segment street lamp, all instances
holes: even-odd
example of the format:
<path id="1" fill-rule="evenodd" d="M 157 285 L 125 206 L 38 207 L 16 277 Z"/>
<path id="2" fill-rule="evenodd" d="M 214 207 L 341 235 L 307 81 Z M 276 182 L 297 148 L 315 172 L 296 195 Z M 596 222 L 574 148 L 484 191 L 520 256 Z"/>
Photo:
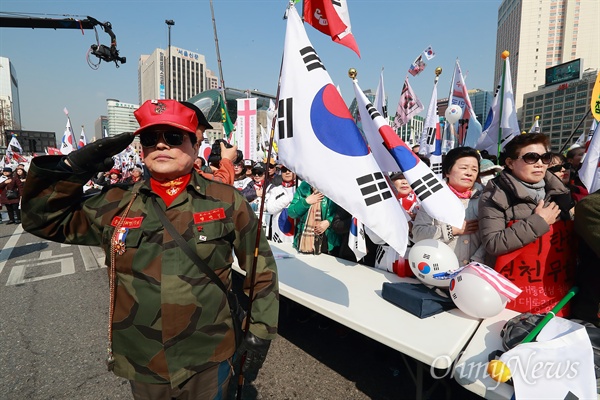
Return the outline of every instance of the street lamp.
<path id="1" fill-rule="evenodd" d="M 172 97 L 172 93 L 171 60 L 171 26 L 175 25 L 174 20 L 165 20 L 166 25 L 167 23 L 168 29 L 168 61 L 167 65 L 168 79 L 168 98 L 171 99 Z"/>

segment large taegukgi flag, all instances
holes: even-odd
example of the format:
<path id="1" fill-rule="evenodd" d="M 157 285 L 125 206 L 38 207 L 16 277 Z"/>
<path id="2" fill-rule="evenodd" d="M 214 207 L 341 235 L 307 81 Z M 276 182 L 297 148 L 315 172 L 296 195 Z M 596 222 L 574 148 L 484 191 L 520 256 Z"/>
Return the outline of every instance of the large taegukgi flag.
<path id="1" fill-rule="evenodd" d="M 360 57 L 360 51 L 351 30 L 351 25 L 346 0 L 338 0 L 334 1 L 328 0 L 304 0 L 304 20 L 316 29 L 325 34 L 331 36 L 332 40 L 351 49 Z"/>
<path id="2" fill-rule="evenodd" d="M 363 107 L 366 112 L 366 116 L 362 117 L 362 127 L 370 147 L 382 170 L 387 171 L 402 171 L 419 199 L 424 210 L 433 218 L 456 227 L 462 227 L 465 216 L 465 210 L 460 200 L 454 195 L 443 181 L 426 165 L 412 151 L 397 135 L 372 105 L 354 80 L 355 90 L 359 111 L 363 114 Z M 441 154 L 441 139 L 437 148 Z"/>
<path id="3" fill-rule="evenodd" d="M 288 18 L 280 86 L 276 130 L 275 134 L 278 138 L 279 156 L 281 162 L 368 227 L 397 251 L 404 255 L 408 237 L 408 225 L 402 209 L 391 190 L 344 102 L 307 37 L 303 24 L 294 6 L 290 6 Z"/>

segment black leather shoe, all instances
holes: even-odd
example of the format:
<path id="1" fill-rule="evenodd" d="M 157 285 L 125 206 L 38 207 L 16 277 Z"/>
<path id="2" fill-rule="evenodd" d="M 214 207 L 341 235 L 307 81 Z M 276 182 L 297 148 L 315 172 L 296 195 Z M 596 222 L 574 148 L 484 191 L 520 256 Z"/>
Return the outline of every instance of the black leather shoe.
<path id="1" fill-rule="evenodd" d="M 19 220 L 15 220 L 15 224 L 19 224 L 22 222 Z"/>
<path id="2" fill-rule="evenodd" d="M 9 221 L 5 224 L 15 224 L 15 222 L 13 221 Z"/>

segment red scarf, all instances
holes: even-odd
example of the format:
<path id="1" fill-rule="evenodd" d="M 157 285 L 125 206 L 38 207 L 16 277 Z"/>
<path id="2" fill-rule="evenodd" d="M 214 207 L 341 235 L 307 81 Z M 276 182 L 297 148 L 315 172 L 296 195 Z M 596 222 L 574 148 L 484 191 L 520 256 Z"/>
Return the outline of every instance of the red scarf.
<path id="1" fill-rule="evenodd" d="M 463 192 L 458 192 L 453 186 L 448 184 L 448 186 L 450 189 L 458 198 L 463 199 L 470 199 L 472 195 L 472 190 L 468 190 Z"/>
<path id="2" fill-rule="evenodd" d="M 151 186 L 152 190 L 156 193 L 162 198 L 168 208 L 173 201 L 185 188 L 189 182 L 191 178 L 191 174 L 188 174 L 173 180 L 164 183 L 157 181 L 153 178 L 150 179 Z"/>
<path id="3" fill-rule="evenodd" d="M 287 188 L 289 187 L 293 187 L 294 185 L 294 181 L 292 180 L 293 181 L 285 182 L 287 181 L 282 181 L 282 186 Z"/>

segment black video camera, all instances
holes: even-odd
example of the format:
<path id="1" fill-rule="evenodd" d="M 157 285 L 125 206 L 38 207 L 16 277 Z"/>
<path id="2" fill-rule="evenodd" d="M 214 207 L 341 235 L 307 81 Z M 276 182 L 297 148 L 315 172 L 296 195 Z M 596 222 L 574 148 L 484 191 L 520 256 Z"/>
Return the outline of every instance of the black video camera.
<path id="1" fill-rule="evenodd" d="M 226 148 L 231 148 L 234 146 L 223 139 L 217 139 L 213 144 L 211 150 L 208 160 L 209 165 L 213 166 L 218 168 L 221 160 L 221 150 L 220 143 L 223 142 Z M 243 154 L 241 150 L 237 150 L 237 156 L 234 164 L 240 163 L 243 159 Z"/>

